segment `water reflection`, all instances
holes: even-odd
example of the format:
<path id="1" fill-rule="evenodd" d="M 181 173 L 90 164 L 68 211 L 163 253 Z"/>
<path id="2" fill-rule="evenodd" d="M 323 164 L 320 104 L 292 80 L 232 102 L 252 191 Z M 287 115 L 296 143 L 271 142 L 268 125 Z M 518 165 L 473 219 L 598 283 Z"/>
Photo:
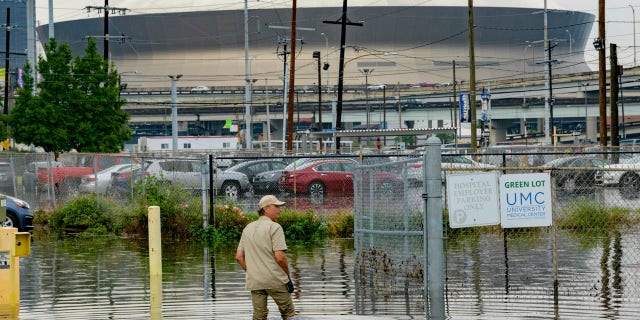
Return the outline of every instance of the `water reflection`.
<path id="1" fill-rule="evenodd" d="M 512 232 L 505 243 L 503 235 L 496 233 L 450 238 L 446 244 L 446 311 L 449 319 L 536 318 L 633 318 L 640 314 L 640 250 L 640 231 L 629 229 L 603 236 L 558 232 L 557 241 L 559 246 L 557 291 L 554 290 L 552 243 L 551 233 L 542 231 L 530 234 Z M 147 242 L 128 239 L 102 238 L 57 238 L 35 233 L 30 257 L 23 259 L 21 265 L 21 300 L 20 319 L 149 319 L 152 315 Z M 405 268 L 407 276 L 398 280 L 387 276 L 401 269 L 387 268 L 387 272 L 382 272 L 383 266 L 393 266 L 379 255 L 375 262 L 381 270 L 366 267 L 354 269 L 354 248 L 352 240 L 326 242 L 318 245 L 292 244 L 288 253 L 295 287 L 294 297 L 297 309 L 305 316 L 324 315 L 389 315 L 396 317 L 422 318 L 425 309 L 421 273 L 417 261 L 407 261 L 403 266 L 413 265 L 414 269 Z M 251 312 L 250 296 L 244 289 L 244 275 L 234 260 L 235 246 L 212 248 L 178 242 L 163 245 L 162 318 L 216 319 L 241 317 L 247 319 Z M 421 250 L 411 244 L 408 252 L 417 254 Z M 276 305 L 271 304 L 272 317 L 277 316 Z"/>

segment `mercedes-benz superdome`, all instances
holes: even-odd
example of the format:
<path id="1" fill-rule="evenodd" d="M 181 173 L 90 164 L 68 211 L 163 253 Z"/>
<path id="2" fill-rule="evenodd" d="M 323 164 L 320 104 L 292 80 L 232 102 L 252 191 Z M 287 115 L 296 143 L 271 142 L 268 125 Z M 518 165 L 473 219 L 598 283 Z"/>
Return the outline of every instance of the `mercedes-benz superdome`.
<path id="1" fill-rule="evenodd" d="M 185 1 L 179 2 L 162 0 L 150 2 L 130 1 L 113 1 L 110 6 L 129 9 L 125 15 L 114 12 L 109 15 L 109 35 L 123 38 L 110 40 L 109 57 L 126 79 L 130 88 L 168 87 L 167 74 L 183 74 L 181 86 L 205 85 L 212 88 L 224 86 L 243 86 L 245 82 L 245 19 L 248 27 L 250 79 L 267 79 L 269 85 L 281 85 L 284 74 L 283 51 L 291 49 L 290 32 L 292 10 L 290 1 L 248 1 L 248 15 L 244 15 L 244 2 L 212 1 Z M 346 27 L 344 80 L 346 85 L 361 85 L 365 83 L 364 68 L 375 69 L 366 77 L 369 84 L 429 84 L 450 83 L 453 78 L 453 61 L 455 61 L 457 81 L 469 81 L 469 18 L 467 0 L 410 1 L 406 0 L 382 1 L 349 0 L 347 17 L 350 22 L 363 22 L 362 26 L 350 25 Z M 474 44 L 477 81 L 486 82 L 544 76 L 544 63 L 549 60 L 544 48 L 544 18 L 542 1 L 474 1 Z M 334 86 L 337 82 L 341 26 L 342 0 L 314 0 L 298 2 L 296 21 L 297 29 L 295 50 L 296 64 L 296 86 L 310 86 L 317 82 L 317 63 L 313 56 L 313 51 L 320 51 L 321 60 L 331 65 L 322 75 L 322 82 Z M 584 53 L 595 18 L 592 14 L 564 9 L 548 0 L 547 23 L 548 37 L 552 48 L 553 74 L 590 72 L 584 58 Z M 93 9 L 79 18 L 74 14 L 70 20 L 55 22 L 55 38 L 60 42 L 69 42 L 75 55 L 83 54 L 87 36 L 95 36 L 99 49 L 103 51 L 104 17 Z M 41 24 L 37 29 L 40 42 L 48 39 L 49 25 Z M 85 8 L 75 1 L 57 0 L 54 6 Z"/>

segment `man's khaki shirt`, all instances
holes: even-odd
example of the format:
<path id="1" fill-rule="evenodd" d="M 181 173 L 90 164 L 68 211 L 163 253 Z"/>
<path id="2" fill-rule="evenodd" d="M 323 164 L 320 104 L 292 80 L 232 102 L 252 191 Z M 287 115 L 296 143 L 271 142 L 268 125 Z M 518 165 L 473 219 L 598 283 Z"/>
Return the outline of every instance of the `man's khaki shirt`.
<path id="1" fill-rule="evenodd" d="M 276 261 L 274 251 L 287 251 L 287 247 L 282 227 L 277 223 L 262 215 L 258 220 L 247 225 L 244 229 L 237 249 L 244 252 L 246 265 L 246 289 L 251 290 L 272 289 L 280 287 L 288 282 L 288 276 Z"/>

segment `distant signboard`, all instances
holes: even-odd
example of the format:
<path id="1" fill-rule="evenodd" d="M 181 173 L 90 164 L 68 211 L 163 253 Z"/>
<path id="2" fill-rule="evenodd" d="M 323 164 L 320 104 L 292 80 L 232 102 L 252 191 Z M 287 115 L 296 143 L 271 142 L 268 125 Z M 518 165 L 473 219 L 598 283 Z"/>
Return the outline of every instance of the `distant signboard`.
<path id="1" fill-rule="evenodd" d="M 497 172 L 483 172 L 481 173 L 448 175 L 446 185 L 448 210 L 449 214 L 449 223 L 451 228 L 459 228 L 492 225 L 496 225 L 500 224 L 500 215 L 498 193 L 497 176 Z"/>
<path id="2" fill-rule="evenodd" d="M 502 175 L 500 178 L 500 192 L 501 226 L 504 228 L 514 228 L 544 226 L 548 226 L 552 225 L 552 211 L 550 177 L 549 173 L 535 173 L 531 174 L 516 174 Z"/>
<path id="3" fill-rule="evenodd" d="M 469 100 L 470 99 L 469 94 L 461 94 L 459 95 L 460 117 L 460 123 L 471 122 L 471 110 Z"/>

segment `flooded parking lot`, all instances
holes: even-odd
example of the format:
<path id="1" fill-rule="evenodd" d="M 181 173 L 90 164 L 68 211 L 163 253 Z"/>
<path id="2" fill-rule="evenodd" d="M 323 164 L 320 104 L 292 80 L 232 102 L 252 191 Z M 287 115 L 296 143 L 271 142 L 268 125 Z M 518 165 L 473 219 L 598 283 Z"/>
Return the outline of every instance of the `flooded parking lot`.
<path id="1" fill-rule="evenodd" d="M 546 319 L 586 317 L 592 319 L 633 319 L 640 311 L 640 274 L 635 260 L 639 255 L 640 234 L 637 230 L 606 238 L 583 237 L 561 232 L 556 240 L 562 244 L 560 269 L 554 269 L 551 257 L 551 239 L 546 232 L 532 238 L 516 237 L 509 240 L 506 251 L 500 235 L 491 233 L 448 242 L 446 249 L 446 310 L 449 319 L 523 319 L 527 318 Z M 148 252 L 146 242 L 132 239 L 49 237 L 36 232 L 30 257 L 23 258 L 21 264 L 21 303 L 19 319 L 148 319 L 150 315 L 150 282 L 148 274 Z M 354 275 L 354 255 L 353 240 L 325 241 L 319 245 L 291 244 L 288 254 L 295 286 L 294 301 L 302 319 L 320 319 L 324 316 L 348 319 L 356 314 L 403 319 L 423 317 L 422 290 L 413 288 L 409 291 L 389 283 L 386 288 L 359 287 Z M 163 245 L 162 319 L 184 318 L 186 314 L 191 319 L 250 318 L 251 306 L 249 294 L 243 290 L 244 276 L 234 259 L 235 247 L 211 248 L 195 244 L 169 243 Z M 554 294 L 553 272 L 558 273 L 559 287 Z M 277 309 L 271 304 L 272 319 L 277 319 Z"/>

